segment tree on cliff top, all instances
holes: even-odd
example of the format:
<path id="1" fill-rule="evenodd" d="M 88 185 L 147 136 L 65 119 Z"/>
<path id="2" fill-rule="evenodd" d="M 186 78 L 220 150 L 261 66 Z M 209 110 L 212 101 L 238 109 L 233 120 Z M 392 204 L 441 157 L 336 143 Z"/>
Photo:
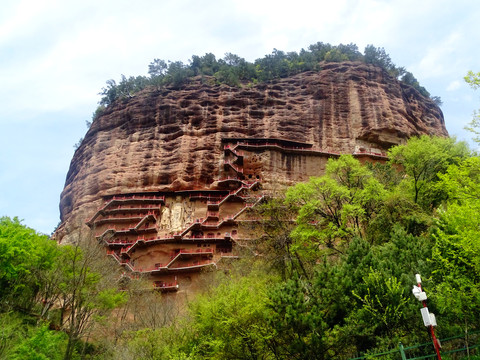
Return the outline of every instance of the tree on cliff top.
<path id="1" fill-rule="evenodd" d="M 309 46 L 307 50 L 303 49 L 299 52 L 285 52 L 277 49 L 252 63 L 232 53 L 226 53 L 224 59 L 217 59 L 214 54 L 208 53 L 203 56 L 193 55 L 188 65 L 178 61 L 167 61 L 156 58 L 148 65 L 149 77 L 139 76 L 126 78 L 123 74 L 121 80 L 118 84 L 113 80 L 108 80 L 107 85 L 100 93 L 102 97 L 99 103 L 103 106 L 108 106 L 118 99 L 124 99 L 132 97 L 137 92 L 148 86 L 160 88 L 167 86 L 178 88 L 194 76 L 213 76 L 214 81 L 232 86 L 238 86 L 242 83 L 253 83 L 270 81 L 277 78 L 281 78 L 307 71 L 319 71 L 321 62 L 361 61 L 381 67 L 392 76 L 417 89 L 422 95 L 429 97 L 429 93 L 419 83 L 412 73 L 408 72 L 402 67 L 395 66 L 384 48 L 377 48 L 372 45 L 367 45 L 363 55 L 354 43 L 333 45 L 326 43 L 318 42 Z M 437 96 L 436 101 L 437 105 L 442 103 Z"/>
<path id="2" fill-rule="evenodd" d="M 387 71 L 396 78 L 403 76 L 406 72 L 405 68 L 401 67 L 396 67 L 392 61 L 390 57 L 386 52 L 384 48 L 377 48 L 370 44 L 371 45 L 367 45 L 364 51 L 364 61 L 368 64 L 372 64 L 381 67 Z"/>

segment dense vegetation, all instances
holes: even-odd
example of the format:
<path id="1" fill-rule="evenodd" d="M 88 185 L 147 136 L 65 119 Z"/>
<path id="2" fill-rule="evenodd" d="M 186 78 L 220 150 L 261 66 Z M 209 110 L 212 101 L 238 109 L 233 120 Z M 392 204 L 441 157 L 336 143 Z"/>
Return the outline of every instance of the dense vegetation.
<path id="1" fill-rule="evenodd" d="M 168 298 L 144 289 L 148 285 L 141 280 L 129 280 L 113 272 L 114 264 L 106 264 L 99 249 L 83 235 L 77 245 L 58 247 L 55 243 L 21 224 L 17 219 L 1 218 L 0 226 L 0 359 L 347 359 L 396 347 L 398 343 L 415 344 L 429 341 L 419 310 L 421 305 L 410 292 L 417 272 L 422 274 L 431 312 L 436 313 L 440 338 L 480 331 L 480 157 L 471 154 L 466 145 L 451 139 L 422 136 L 390 149 L 388 164 L 363 165 L 349 155 L 329 160 L 325 175 L 297 185 L 260 206 L 257 210 L 264 220 L 254 226 L 260 235 L 242 259 L 224 271 L 204 274 L 205 291 L 194 298 L 180 312 Z M 431 354 L 434 349 L 426 348 L 415 355 Z"/>
<path id="2" fill-rule="evenodd" d="M 392 76 L 415 88 L 424 96 L 429 97 L 430 95 L 426 89 L 420 85 L 417 79 L 403 67 L 397 67 L 383 48 L 377 48 L 372 45 L 366 46 L 363 55 L 355 44 L 341 45 L 336 46 L 326 43 L 318 42 L 299 52 L 286 52 L 274 49 L 272 53 L 251 63 L 235 54 L 227 53 L 223 59 L 216 59 L 214 54 L 208 53 L 203 56 L 193 55 L 188 65 L 178 61 L 166 61 L 159 59 L 154 59 L 148 66 L 148 76 L 133 76 L 127 77 L 122 75 L 119 84 L 114 80 L 108 80 L 106 87 L 102 89 L 100 105 L 93 117 L 95 117 L 102 112 L 104 108 L 118 99 L 124 99 L 132 97 L 137 92 L 149 86 L 160 88 L 167 86 L 177 88 L 194 76 L 213 77 L 213 82 L 236 86 L 252 83 L 264 82 L 289 76 L 306 71 L 321 71 L 321 62 L 361 61 L 381 67 Z M 439 97 L 431 97 L 439 106 L 441 102 Z"/>
<path id="3" fill-rule="evenodd" d="M 85 353 L 87 343 L 92 331 L 91 325 L 92 321 L 101 321 L 102 317 L 108 316 L 111 310 L 125 302 L 127 296 L 117 290 L 115 284 L 119 276 L 105 267 L 105 260 L 101 250 L 95 246 L 85 237 L 79 237 L 76 244 L 60 247 L 45 235 L 41 235 L 21 224 L 17 218 L 1 217 L 0 225 L 0 359 L 71 359 L 73 355 Z M 63 331 L 50 331 L 56 328 Z"/>
<path id="4" fill-rule="evenodd" d="M 480 111 L 475 111 L 473 115 L 473 119 L 466 128 L 468 130 L 474 133 L 475 135 L 474 139 L 473 139 L 476 143 L 480 144 Z M 470 70 L 464 79 L 472 88 L 476 90 L 480 87 L 480 72 L 476 73 Z"/>

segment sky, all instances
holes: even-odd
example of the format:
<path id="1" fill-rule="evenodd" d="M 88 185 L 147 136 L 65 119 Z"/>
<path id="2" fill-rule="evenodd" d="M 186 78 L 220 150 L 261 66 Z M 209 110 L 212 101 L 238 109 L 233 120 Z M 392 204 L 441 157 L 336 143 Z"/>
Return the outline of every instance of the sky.
<path id="1" fill-rule="evenodd" d="M 155 58 L 187 63 L 191 56 L 212 53 L 220 59 L 229 51 L 251 61 L 271 53 L 274 49 L 297 52 L 319 41 L 334 45 L 355 43 L 361 52 L 369 44 L 384 48 L 396 65 L 406 67 L 433 96 L 440 96 L 447 129 L 451 135 L 471 143 L 471 135 L 462 128 L 471 120 L 473 111 L 480 108 L 480 91 L 471 90 L 463 79 L 468 70 L 480 72 L 480 2 L 473 0 L 329 0 L 298 1 L 234 0 L 2 0 L 0 15 L 0 216 L 18 217 L 26 225 L 49 235 L 59 222 L 59 201 L 75 145 L 87 132 L 86 121 L 90 121 L 100 99 L 99 93 L 109 79 L 120 80 L 121 74 L 128 76 L 147 75 L 148 65 Z"/>

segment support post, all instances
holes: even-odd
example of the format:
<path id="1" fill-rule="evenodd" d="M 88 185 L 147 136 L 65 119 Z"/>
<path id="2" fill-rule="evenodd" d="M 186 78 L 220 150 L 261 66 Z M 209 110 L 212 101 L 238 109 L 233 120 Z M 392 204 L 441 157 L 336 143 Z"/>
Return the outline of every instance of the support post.
<path id="1" fill-rule="evenodd" d="M 407 360 L 406 355 L 405 353 L 403 344 L 400 341 L 399 343 L 399 351 L 401 355 L 401 359 L 403 360 Z"/>
<path id="2" fill-rule="evenodd" d="M 432 321 L 432 316 L 434 320 L 433 314 L 429 314 L 428 311 L 426 299 L 427 299 L 426 295 L 422 288 L 420 274 L 416 274 L 417 286 L 414 286 L 413 293 L 418 300 L 422 302 L 423 308 L 427 310 L 425 312 L 428 317 L 427 321 L 423 320 L 428 329 L 431 336 L 432 340 L 437 356 L 437 360 L 442 360 L 440 352 L 440 345 L 438 340 L 435 335 L 435 331 L 434 328 L 436 324 L 435 320 Z"/>

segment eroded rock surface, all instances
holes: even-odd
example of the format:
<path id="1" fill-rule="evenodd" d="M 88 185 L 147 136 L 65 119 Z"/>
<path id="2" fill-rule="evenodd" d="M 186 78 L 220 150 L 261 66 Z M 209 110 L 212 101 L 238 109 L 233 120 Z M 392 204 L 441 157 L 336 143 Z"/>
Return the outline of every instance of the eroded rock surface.
<path id="1" fill-rule="evenodd" d="M 179 90 L 144 91 L 130 100 L 114 104 L 93 124 L 73 157 L 60 204 L 62 222 L 71 222 L 82 209 L 105 195 L 128 192 L 211 188 L 219 174 L 219 165 L 223 152 L 221 138 L 277 138 L 309 143 L 318 148 L 343 153 L 352 153 L 359 147 L 385 149 L 412 136 L 423 134 L 447 135 L 441 111 L 433 102 L 421 96 L 417 91 L 389 77 L 382 69 L 359 63 L 329 63 L 319 72 L 309 72 L 259 85 L 240 88 L 217 85 L 202 84 L 201 80 L 194 81 Z"/>
<path id="2" fill-rule="evenodd" d="M 230 217 L 239 215 L 242 196 L 233 197 L 226 194 L 233 189 L 251 190 L 251 184 L 258 181 L 265 190 L 275 182 L 291 184 L 322 173 L 327 158 L 338 152 L 383 159 L 387 149 L 415 135 L 428 134 L 448 136 L 441 111 L 430 99 L 423 98 L 416 90 L 393 79 L 382 69 L 361 63 L 327 63 L 320 72 L 308 72 L 262 84 L 239 88 L 212 84 L 213 79 L 196 79 L 179 89 L 145 90 L 132 98 L 114 103 L 94 122 L 73 157 L 60 202 L 62 226 L 56 237 L 61 241 L 65 231 L 81 227 L 116 194 L 156 193 L 160 196 L 167 196 L 161 206 L 154 203 L 147 205 L 156 207 L 152 220 L 142 218 L 141 222 L 155 223 L 156 238 L 180 232 L 210 209 L 206 198 L 197 197 L 203 204 L 192 201 L 192 190 L 223 191 L 218 199 L 228 199 L 228 204 L 219 213 L 211 215 L 213 223 L 222 212 Z M 116 216 L 113 208 L 106 208 L 110 214 L 97 214 L 96 220 L 100 226 Z M 199 232 L 193 228 L 182 235 L 195 237 Z M 146 205 L 138 200 L 134 205 L 146 213 Z"/>

